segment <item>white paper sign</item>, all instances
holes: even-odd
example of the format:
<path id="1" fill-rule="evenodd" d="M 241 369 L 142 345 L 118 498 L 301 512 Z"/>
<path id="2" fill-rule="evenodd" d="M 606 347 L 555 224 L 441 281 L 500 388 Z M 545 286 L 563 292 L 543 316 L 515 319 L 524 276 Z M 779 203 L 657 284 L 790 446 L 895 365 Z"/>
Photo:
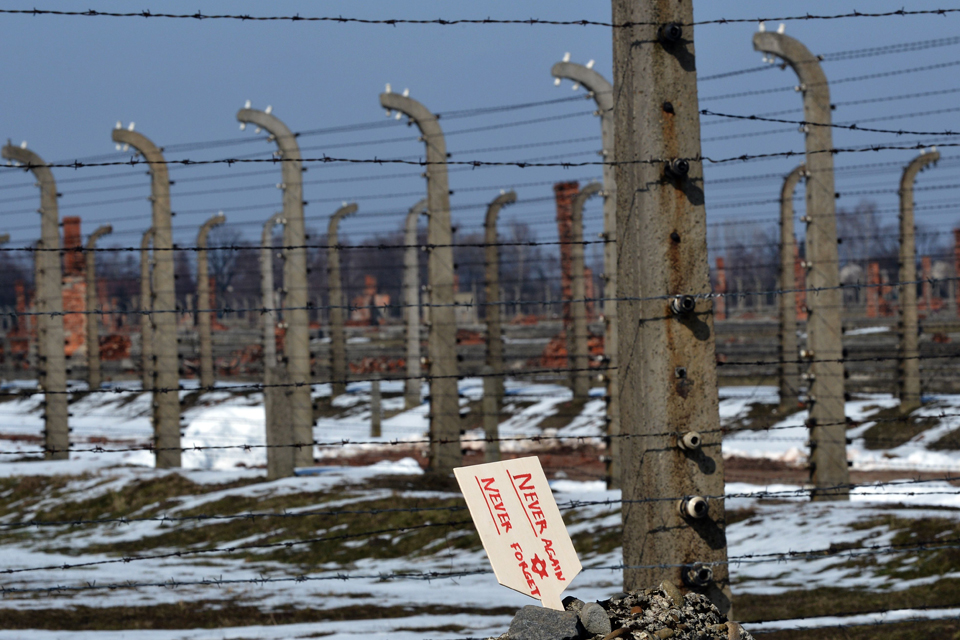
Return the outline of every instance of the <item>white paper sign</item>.
<path id="1" fill-rule="evenodd" d="M 544 607 L 563 611 L 560 595 L 582 568 L 537 456 L 518 459 L 454 469 L 455 475 L 496 576 L 500 584 L 540 600 Z"/>

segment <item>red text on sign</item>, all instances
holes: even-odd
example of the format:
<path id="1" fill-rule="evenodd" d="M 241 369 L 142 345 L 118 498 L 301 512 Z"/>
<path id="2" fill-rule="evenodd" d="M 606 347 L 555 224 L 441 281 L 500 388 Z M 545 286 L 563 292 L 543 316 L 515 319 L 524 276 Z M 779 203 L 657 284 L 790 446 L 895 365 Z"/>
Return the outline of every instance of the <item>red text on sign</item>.
<path id="1" fill-rule="evenodd" d="M 493 519 L 499 535 L 501 525 L 504 533 L 510 531 L 512 528 L 509 515 L 503 502 L 500 492 L 494 485 L 494 478 L 482 478 L 477 477 L 477 481 L 485 498 L 490 514 Z"/>

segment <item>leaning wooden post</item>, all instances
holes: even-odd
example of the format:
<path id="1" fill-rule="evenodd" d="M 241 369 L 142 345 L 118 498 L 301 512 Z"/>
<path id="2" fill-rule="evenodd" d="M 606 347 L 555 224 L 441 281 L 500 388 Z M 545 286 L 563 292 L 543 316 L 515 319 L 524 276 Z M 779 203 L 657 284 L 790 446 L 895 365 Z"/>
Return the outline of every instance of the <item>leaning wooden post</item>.
<path id="1" fill-rule="evenodd" d="M 620 410 L 618 370 L 617 273 L 616 166 L 608 161 L 613 159 L 615 138 L 615 122 L 613 110 L 613 87 L 604 77 L 592 68 L 592 63 L 581 65 L 567 61 L 554 64 L 551 71 L 558 84 L 563 77 L 583 85 L 594 99 L 601 124 L 602 156 L 606 161 L 603 167 L 603 202 L 604 275 L 603 315 L 605 324 L 604 341 L 604 371 L 601 376 L 606 383 L 606 410 L 607 432 L 609 437 L 607 471 L 608 488 L 619 488 L 621 471 L 620 462 Z"/>
<path id="2" fill-rule="evenodd" d="M 621 423 L 627 435 L 622 452 L 624 591 L 635 591 L 667 580 L 705 595 L 726 614 L 730 606 L 724 502 L 709 496 L 724 496 L 712 303 L 708 261 L 693 27 L 693 3 L 613 0 L 612 22 L 624 25 L 613 30 L 613 55 L 616 133 L 618 264 L 618 314 L 620 333 Z"/>
<path id="3" fill-rule="evenodd" d="M 779 298 L 779 330 L 780 344 L 779 387 L 780 411 L 784 413 L 792 413 L 798 410 L 800 378 L 798 357 L 796 299 L 796 284 L 794 259 L 796 248 L 793 199 L 796 187 L 801 178 L 805 176 L 805 166 L 801 164 L 787 175 L 782 186 L 780 204 L 781 213 L 780 222 L 781 231 L 779 287 L 782 292 Z"/>
<path id="4" fill-rule="evenodd" d="M 102 236 L 112 233 L 112 225 L 105 225 L 98 228 L 89 236 L 86 246 L 85 262 L 86 300 L 87 321 L 86 332 L 87 352 L 88 386 L 90 390 L 95 390 L 100 388 L 102 381 L 99 336 L 99 321 L 97 316 L 94 312 L 98 303 L 96 271 L 96 243 Z"/>
<path id="5" fill-rule="evenodd" d="M 572 273 L 571 278 L 572 290 L 571 309 L 572 323 L 571 330 L 567 337 L 568 361 L 570 363 L 573 394 L 575 400 L 584 401 L 588 398 L 590 386 L 588 335 L 586 304 L 585 269 L 583 234 L 583 210 L 586 200 L 602 192 L 602 186 L 598 183 L 590 183 L 574 196 L 572 207 L 571 254 L 572 260 Z"/>
<path id="6" fill-rule="evenodd" d="M 226 220 L 225 215 L 221 212 L 206 221 L 200 228 L 197 238 L 197 311 L 200 354 L 200 383 L 201 391 L 210 390 L 215 383 L 214 372 L 212 336 L 212 316 L 214 312 L 211 301 L 207 249 L 207 241 L 210 230 L 214 227 L 224 224 Z"/>
<path id="7" fill-rule="evenodd" d="M 37 255 L 39 279 L 36 285 L 37 310 L 43 320 L 39 324 L 38 341 L 43 343 L 39 368 L 43 370 L 45 437 L 45 455 L 46 459 L 63 460 L 69 459 L 68 404 L 63 322 L 62 275 L 60 255 L 58 196 L 56 184 L 51 170 L 39 156 L 24 145 L 14 146 L 8 142 L 2 149 L 2 158 L 21 164 L 32 172 L 40 189 L 41 238 L 42 248 Z"/>
<path id="8" fill-rule="evenodd" d="M 358 208 L 356 204 L 348 204 L 338 209 L 331 218 L 328 224 L 328 233 L 327 272 L 330 306 L 329 310 L 330 324 L 331 379 L 332 399 L 345 393 L 347 378 L 345 323 L 345 308 L 342 290 L 342 281 L 340 264 L 339 225 L 343 218 L 356 212 Z"/>
<path id="9" fill-rule="evenodd" d="M 811 380 L 807 396 L 809 410 L 811 482 L 817 487 L 811 494 L 813 499 L 849 499 L 849 472 L 846 454 L 846 429 L 841 310 L 842 298 L 840 287 L 835 204 L 835 189 L 830 94 L 828 83 L 819 61 L 802 43 L 783 34 L 764 31 L 754 34 L 753 43 L 755 50 L 779 57 L 792 67 L 800 81 L 798 88 L 803 94 L 804 116 L 805 124 L 806 165 L 808 177 L 806 181 L 807 259 L 808 266 L 807 285 L 812 291 L 807 297 L 807 356 L 811 359 L 810 374 Z"/>
<path id="10" fill-rule="evenodd" d="M 248 105 L 236 114 L 242 130 L 250 123 L 269 132 L 271 140 L 277 144 L 282 176 L 285 257 L 284 264 L 284 281 L 285 299 L 284 324 L 286 328 L 284 343 L 284 358 L 290 386 L 289 400 L 295 440 L 305 445 L 297 449 L 296 460 L 297 466 L 311 466 L 314 461 L 312 444 L 314 420 L 311 393 L 310 349 L 309 336 L 307 263 L 301 157 L 295 134 L 281 121 L 271 114 L 272 109 L 268 106 L 264 111 L 250 109 Z"/>
<path id="11" fill-rule="evenodd" d="M 420 330 L 421 324 L 419 294 L 419 252 L 417 228 L 419 217 L 427 213 L 427 199 L 421 199 L 408 212 L 405 225 L 404 250 L 403 295 L 406 338 L 406 356 L 405 409 L 409 410 L 421 404 L 421 341 Z"/>
<path id="12" fill-rule="evenodd" d="M 150 228 L 142 235 L 140 251 L 140 318 L 141 340 L 141 386 L 144 391 L 151 389 L 154 385 L 153 373 L 154 369 L 153 352 L 153 320 L 152 316 L 153 302 L 153 297 L 151 281 L 151 259 L 150 250 L 154 235 L 154 229 Z"/>
<path id="13" fill-rule="evenodd" d="M 502 332 L 501 321 L 503 313 L 499 280 L 499 251 L 497 225 L 499 213 L 504 206 L 516 202 L 517 197 L 513 190 L 497 196 L 488 206 L 485 219 L 485 318 L 487 330 L 487 352 L 486 363 L 491 369 L 491 381 L 496 411 L 500 410 L 504 393 L 504 376 Z"/>
<path id="14" fill-rule="evenodd" d="M 430 392 L 430 433 L 432 441 L 430 471 L 439 475 L 450 476 L 454 467 L 461 465 L 459 400 L 456 349 L 456 320 L 454 310 L 454 269 L 445 140 L 437 117 L 418 102 L 406 96 L 391 93 L 388 86 L 387 91 L 379 96 L 382 107 L 407 115 L 418 127 L 426 148 L 426 171 L 429 216 L 428 229 L 428 262 L 430 313 L 428 352 Z"/>
<path id="15" fill-rule="evenodd" d="M 906 166 L 901 177 L 899 193 L 900 203 L 899 225 L 900 229 L 899 273 L 899 338 L 898 387 L 900 403 L 899 410 L 902 415 L 908 414 L 921 406 L 921 391 L 919 349 L 919 324 L 917 306 L 917 286 L 914 199 L 914 183 L 919 172 L 940 159 L 940 153 L 934 149 L 920 154 Z"/>

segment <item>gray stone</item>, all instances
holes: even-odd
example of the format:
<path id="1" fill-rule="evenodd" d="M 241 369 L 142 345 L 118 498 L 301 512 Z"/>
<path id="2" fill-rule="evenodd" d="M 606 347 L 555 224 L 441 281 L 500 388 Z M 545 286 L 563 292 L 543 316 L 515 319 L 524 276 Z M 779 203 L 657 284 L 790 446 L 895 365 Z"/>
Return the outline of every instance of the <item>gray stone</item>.
<path id="1" fill-rule="evenodd" d="M 511 640 L 576 640 L 582 634 L 582 627 L 575 613 L 568 611 L 560 612 L 538 606 L 529 605 L 522 608 L 515 616 L 509 627 L 508 635 Z"/>
<path id="2" fill-rule="evenodd" d="M 605 635 L 611 632 L 612 628 L 609 616 L 604 608 L 595 602 L 584 605 L 579 615 L 582 624 L 591 635 Z"/>
<path id="3" fill-rule="evenodd" d="M 575 613 L 579 614 L 583 608 L 585 604 L 584 602 L 572 596 L 567 596 L 562 600 L 562 604 L 566 611 L 571 611 Z"/>
<path id="4" fill-rule="evenodd" d="M 671 581 L 663 581 L 660 586 L 660 588 L 666 596 L 670 598 L 673 602 L 674 606 L 681 607 L 684 605 L 684 598 L 679 589 Z"/>

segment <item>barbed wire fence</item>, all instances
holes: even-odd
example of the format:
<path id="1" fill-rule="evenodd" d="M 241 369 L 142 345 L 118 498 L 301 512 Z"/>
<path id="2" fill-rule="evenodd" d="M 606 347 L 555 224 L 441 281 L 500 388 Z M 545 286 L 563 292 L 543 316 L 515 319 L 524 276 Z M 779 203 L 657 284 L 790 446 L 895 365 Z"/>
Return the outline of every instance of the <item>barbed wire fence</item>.
<path id="1" fill-rule="evenodd" d="M 588 451 L 592 464 L 544 463 L 549 474 L 616 483 L 608 460 L 616 442 L 638 441 L 642 450 L 677 446 L 687 429 L 667 422 L 635 432 L 609 432 L 604 420 L 610 392 L 601 388 L 624 364 L 605 349 L 607 303 L 658 303 L 664 314 L 641 318 L 643 323 L 671 323 L 671 306 L 691 302 L 696 315 L 716 320 L 716 371 L 722 385 L 753 385 L 755 405 L 762 405 L 760 386 L 779 385 L 782 396 L 785 365 L 841 364 L 847 378 L 834 393 L 820 393 L 814 402 L 886 393 L 918 404 L 922 396 L 956 393 L 954 362 L 960 355 L 951 337 L 960 311 L 960 233 L 952 243 L 940 242 L 957 201 L 930 202 L 924 192 L 957 189 L 954 177 L 916 187 L 922 226 L 915 239 L 930 248 L 912 261 L 921 265 L 919 277 L 901 278 L 896 250 L 869 251 L 892 234 L 877 217 L 900 209 L 840 210 L 840 241 L 862 252 L 814 262 L 803 246 L 791 260 L 801 278 L 784 287 L 777 217 L 763 217 L 783 202 L 774 186 L 787 172 L 703 179 L 705 190 L 739 188 L 735 199 L 708 201 L 707 211 L 738 210 L 737 219 L 707 222 L 713 233 L 746 226 L 749 232 L 710 240 L 713 283 L 711 290 L 635 296 L 607 290 L 604 249 L 618 245 L 595 206 L 587 211 L 584 226 L 605 230 L 595 239 L 568 235 L 570 195 L 611 168 L 689 164 L 749 166 L 750 162 L 940 149 L 959 146 L 955 129 L 869 127 L 863 123 L 924 117 L 956 111 L 945 107 L 832 123 L 778 117 L 800 109 L 753 113 L 701 110 L 707 127 L 736 121 L 787 124 L 792 128 L 717 136 L 709 142 L 822 128 L 898 137 L 892 142 L 833 145 L 827 148 L 618 160 L 609 148 L 600 160 L 578 160 L 597 148 L 539 157 L 484 160 L 481 155 L 590 142 L 588 137 L 465 149 L 439 161 L 429 158 L 436 139 L 425 133 L 427 154 L 348 157 L 329 150 L 409 143 L 415 135 L 298 147 L 302 157 L 280 151 L 225 155 L 221 150 L 254 142 L 279 143 L 395 127 L 394 120 L 247 138 L 189 142 L 162 148 L 169 158 L 118 154 L 52 162 L 15 158 L 19 166 L 0 169 L 0 177 L 55 170 L 118 171 L 91 176 L 73 175 L 50 186 L 64 213 L 145 200 L 144 195 L 73 202 L 72 196 L 143 189 L 144 173 L 171 172 L 173 186 L 262 177 L 264 184 L 172 191 L 167 201 L 274 189 L 288 194 L 290 184 L 270 182 L 279 172 L 337 165 L 376 169 L 375 175 L 300 180 L 303 186 L 421 177 L 441 167 L 450 173 L 497 168 L 582 171 L 574 178 L 522 180 L 451 190 L 446 195 L 538 188 L 546 195 L 516 199 L 525 224 L 486 242 L 479 227 L 460 223 L 447 242 L 416 226 L 413 243 L 402 236 L 408 207 L 425 192 L 397 190 L 300 201 L 314 212 L 329 204 L 359 200 L 363 206 L 350 218 L 350 235 L 376 237 L 356 244 L 307 229 L 302 238 L 274 232 L 270 243 L 228 237 L 204 247 L 187 239 L 213 211 L 209 207 L 169 210 L 178 236 L 144 250 L 137 240 L 151 226 L 144 207 L 142 229 L 113 233 L 113 247 L 82 244 L 79 222 L 64 224 L 63 240 L 0 247 L 0 254 L 20 275 L 2 315 L 4 384 L 0 399 L 29 403 L 45 397 L 47 431 L 0 453 L 11 460 L 121 454 L 206 452 L 305 451 L 311 462 L 365 448 L 410 452 L 435 465 L 434 448 L 451 446 L 472 463 L 494 449 L 505 456 L 547 452 L 563 447 Z M 181 516 L 32 519 L 0 522 L 1 530 L 46 530 L 149 523 L 175 527 L 225 521 L 324 519 L 328 531 L 339 518 L 404 513 L 419 516 L 423 522 L 340 533 L 0 569 L 20 582 L 0 587 L 4 597 L 160 588 L 171 589 L 340 581 L 448 581 L 491 572 L 485 565 L 451 571 L 362 572 L 340 569 L 275 576 L 93 582 L 74 576 L 93 566 L 240 555 L 397 535 L 428 529 L 471 530 L 460 501 L 447 506 L 283 511 L 208 512 Z M 69 405 L 90 398 L 176 397 L 178 409 L 207 395 L 238 396 L 309 389 L 315 430 L 246 442 L 183 444 L 135 431 L 50 439 L 50 402 L 59 395 Z M 429 406 L 429 421 L 452 421 L 455 438 L 418 427 L 401 436 L 375 436 L 372 416 L 334 413 L 327 388 L 342 385 L 359 398 L 387 383 L 384 394 L 398 401 L 408 381 L 431 390 L 406 410 Z M 712 504 L 741 499 L 771 502 L 874 490 L 888 496 L 953 495 L 958 478 L 942 466 L 907 463 L 902 467 L 928 477 L 831 483 L 799 488 L 704 494 Z M 587 26 L 627 29 L 651 25 L 635 22 L 469 19 L 412 20 L 3 9 L 0 15 L 304 22 L 447 26 L 457 24 Z M 844 351 L 838 358 L 814 354 L 802 332 L 791 354 L 784 354 L 777 319 L 785 305 L 810 314 L 805 302 L 830 292 L 840 292 Z M 712 567 L 948 552 L 960 547 L 959 538 L 936 536 L 896 543 L 727 556 L 699 564 Z M 799 428 L 786 417 L 810 408 L 810 371 L 790 383 L 798 404 L 763 425 L 726 425 L 698 432 L 711 456 L 719 456 L 722 438 L 795 441 L 798 447 L 849 446 L 853 438 L 776 433 Z M 840 198 L 903 193 L 893 179 L 907 163 L 895 160 L 838 166 L 836 175 L 876 181 L 837 190 Z M 905 354 L 871 328 L 898 338 L 904 291 L 912 288 L 924 318 L 919 352 Z M 267 369 L 282 365 L 286 346 L 290 324 L 305 321 L 308 377 L 278 381 Z M 801 424 L 801 428 L 874 425 L 908 426 L 917 420 L 952 421 L 959 413 L 930 407 L 919 413 Z M 596 99 L 596 91 L 585 96 L 440 112 L 434 122 L 498 115 Z M 958 37 L 825 54 L 824 63 L 959 45 Z M 444 131 L 445 137 L 571 121 L 603 112 L 581 111 Z M 165 362 L 148 352 L 142 328 L 172 315 L 176 357 Z M 560 501 L 560 510 L 619 509 L 625 504 L 678 503 L 687 495 Z M 442 323 L 455 339 L 455 371 L 432 371 L 430 333 Z M 951 15 L 955 9 L 774 17 L 780 21 Z M 92 323 L 99 331 L 99 355 L 107 382 L 92 386 L 78 381 L 90 372 L 83 342 Z M 51 386 L 53 318 L 64 322 L 66 352 L 64 385 Z M 435 300 L 431 259 L 442 250 L 451 250 L 447 269 L 453 298 Z M 231 230 L 261 228 L 262 220 L 229 221 L 233 212 L 260 212 L 264 221 L 281 207 L 268 202 L 224 207 Z M 950 68 L 960 60 L 835 79 L 839 85 Z M 492 309 L 498 309 L 505 338 L 503 360 L 491 369 L 487 338 Z M 834 103 L 838 107 L 951 95 L 960 89 L 945 88 Z M 203 252 L 215 263 L 211 300 L 199 300 L 194 261 Z M 689 563 L 628 563 L 587 565 L 587 573 L 687 568 Z M 336 369 L 331 326 L 334 309 L 345 315 L 342 345 L 346 368 Z M 0 222 L 25 213 L 34 193 L 0 199 Z M 486 210 L 490 199 L 430 208 L 430 217 Z M 838 270 L 840 284 L 808 286 L 802 276 L 812 268 Z M 705 96 L 703 103 L 796 90 L 785 86 Z M 43 287 L 54 260 L 64 305 L 53 309 Z M 922 363 L 921 392 L 903 390 L 904 362 Z M 520 416 L 538 433 L 500 435 L 495 427 Z M 297 252 L 305 256 L 306 279 L 291 282 L 286 267 Z M 492 408 L 481 405 L 491 379 L 509 383 Z M 571 272 L 570 254 L 590 252 L 591 275 Z M 214 358 L 216 383 L 200 383 L 202 351 Z M 760 73 L 775 64 L 700 77 L 700 82 Z M 195 327 L 203 314 L 211 317 L 214 338 L 204 346 Z M 902 445 L 914 433 L 872 436 L 875 444 Z M 163 255 L 173 259 L 172 280 L 160 282 L 157 264 Z M 496 296 L 490 294 L 489 251 L 497 253 Z M 407 335 L 425 354 L 411 372 Z M 579 377 L 591 380 L 589 396 L 577 398 L 572 391 Z M 52 584 L 29 576 L 63 570 L 66 580 Z M 92 253 L 100 276 L 91 281 L 81 263 Z M 173 305 L 158 305 L 156 292 L 174 286 Z M 404 278 L 404 254 L 413 251 L 415 279 Z M 890 611 L 850 609 L 832 616 L 882 615 Z M 733 24 L 755 20 L 725 18 L 679 25 Z M 189 176 L 191 170 L 229 167 L 223 174 Z M 335 253 L 341 277 L 335 285 L 327 275 Z M 96 289 L 96 309 L 82 304 L 90 287 Z M 371 200 L 390 201 L 389 209 L 366 211 Z M 0 186 L 0 191 L 36 187 L 25 181 Z M 587 436 L 568 427 L 587 417 Z M 270 271 L 274 287 L 264 292 L 260 276 Z M 957 156 L 944 156 L 939 168 L 955 168 Z M 538 240 L 554 228 L 559 225 L 558 240 Z M 326 223 L 332 211 L 303 218 Z M 418 168 L 408 173 L 383 173 L 396 166 Z M 799 217 L 809 220 L 825 214 L 805 209 Z M 590 320 L 585 329 L 574 325 L 578 313 Z M 446 398 L 431 383 L 447 380 Z M 37 227 L 7 225 L 14 234 Z M 552 186 L 573 183 L 566 196 Z M 404 322 L 413 308 L 416 326 Z M 440 513 L 460 518 L 433 521 Z M 902 617 L 868 624 L 915 620 Z M 933 491 L 912 489 L 934 482 Z M 483 431 L 489 415 L 495 429 Z"/>

